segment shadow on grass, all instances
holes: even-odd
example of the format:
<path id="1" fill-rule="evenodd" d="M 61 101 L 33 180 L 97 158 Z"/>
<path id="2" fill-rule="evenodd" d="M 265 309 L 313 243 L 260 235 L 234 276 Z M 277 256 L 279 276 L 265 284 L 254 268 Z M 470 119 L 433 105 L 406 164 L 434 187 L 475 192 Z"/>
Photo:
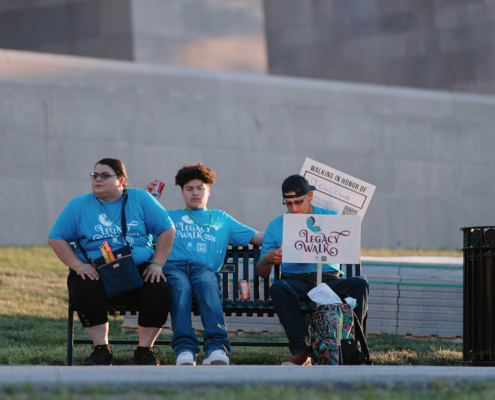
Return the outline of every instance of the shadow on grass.
<path id="1" fill-rule="evenodd" d="M 47 318 L 27 316 L 12 316 L 0 314 L 0 365 L 66 365 L 67 347 L 67 318 Z M 230 358 L 231 365 L 278 365 L 283 358 L 290 356 L 288 348 L 257 347 L 233 347 Z M 138 331 L 121 331 L 122 317 L 109 317 L 110 326 L 109 339 L 128 340 L 138 339 Z M 135 346 L 129 345 L 113 345 L 112 349 L 114 358 L 113 365 L 131 365 Z M 233 337 L 232 341 L 262 341 L 287 342 L 286 336 L 282 334 L 247 334 Z M 176 356 L 170 346 L 154 346 L 154 352 L 162 365 L 175 365 Z M 92 345 L 74 345 L 73 361 L 74 365 L 82 365 L 85 359 L 92 351 Z M 74 338 L 87 339 L 87 335 L 76 317 L 74 324 Z M 161 333 L 158 339 L 163 340 L 171 340 L 172 335 Z M 205 354 L 201 352 L 198 356 L 198 364 L 201 364 Z M 198 340 L 203 340 L 202 334 L 198 334 Z"/>
<path id="2" fill-rule="evenodd" d="M 0 314 L 0 364 L 7 365 L 65 365 L 67 350 L 67 318 L 50 318 L 27 316 L 12 316 Z M 375 365 L 440 365 L 459 366 L 462 360 L 462 343 L 454 343 L 437 339 L 419 340 L 393 335 L 382 335 L 368 340 L 372 358 Z M 247 347 L 233 346 L 230 358 L 231 365 L 279 365 L 283 359 L 290 356 L 289 348 L 259 347 Z M 263 334 L 245 334 L 232 337 L 231 341 L 287 342 L 286 334 Z M 130 345 L 113 345 L 114 365 L 131 365 L 135 346 Z M 110 339 L 138 339 L 137 331 L 121 331 L 122 317 L 110 317 Z M 170 346 L 155 346 L 155 352 L 162 365 L 174 365 L 177 357 Z M 74 365 L 82 365 L 85 359 L 92 351 L 92 345 L 75 345 L 74 350 Z M 74 324 L 74 338 L 88 339 L 88 337 L 76 317 Z M 171 340 L 171 334 L 160 334 L 159 340 Z M 201 352 L 198 356 L 198 364 L 202 363 L 205 354 Z M 202 341 L 202 335 L 198 333 L 198 339 Z"/>

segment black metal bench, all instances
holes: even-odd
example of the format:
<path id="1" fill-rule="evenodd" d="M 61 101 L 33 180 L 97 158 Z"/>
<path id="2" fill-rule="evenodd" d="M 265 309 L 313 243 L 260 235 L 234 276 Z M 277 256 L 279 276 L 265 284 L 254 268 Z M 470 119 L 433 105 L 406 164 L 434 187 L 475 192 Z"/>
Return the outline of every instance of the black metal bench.
<path id="1" fill-rule="evenodd" d="M 255 268 L 260 256 L 260 247 L 254 245 L 252 248 L 246 247 L 233 247 L 228 249 L 224 263 L 220 271 L 222 276 L 221 288 L 222 294 L 222 307 L 226 316 L 243 316 L 241 315 L 261 317 L 265 316 L 272 317 L 276 314 L 269 292 L 270 281 L 280 279 L 280 266 L 275 264 L 272 278 L 260 278 Z M 67 365 L 72 365 L 73 357 L 73 345 L 78 344 L 93 344 L 90 339 L 74 339 L 74 318 L 75 306 L 69 298 L 68 321 Z M 124 315 L 128 312 L 132 315 L 136 315 L 137 310 L 118 303 L 107 308 L 109 315 Z M 288 342 L 230 342 L 231 346 L 259 346 L 282 347 L 288 346 Z M 250 284 L 251 299 L 242 301 L 239 297 L 238 284 L 239 280 L 247 280 Z M 360 264 L 346 264 L 346 277 L 362 275 Z M 316 308 L 315 303 L 302 301 L 300 307 L 303 314 L 312 314 Z M 109 345 L 137 345 L 139 340 L 109 340 Z M 154 345 L 171 345 L 169 340 L 156 340 Z M 192 313 L 199 316 L 199 311 L 193 301 Z M 231 286 L 232 292 L 228 291 Z M 260 293 L 263 288 L 263 295 Z"/>

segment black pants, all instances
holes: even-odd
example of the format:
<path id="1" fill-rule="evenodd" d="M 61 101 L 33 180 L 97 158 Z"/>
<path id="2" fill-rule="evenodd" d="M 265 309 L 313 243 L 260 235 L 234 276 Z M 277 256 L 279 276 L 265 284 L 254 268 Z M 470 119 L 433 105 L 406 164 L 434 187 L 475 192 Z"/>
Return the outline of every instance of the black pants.
<path id="1" fill-rule="evenodd" d="M 171 294 L 169 284 L 162 279 L 157 283 L 144 282 L 143 286 L 119 296 L 111 299 L 106 298 L 101 278 L 100 280 L 92 280 L 87 277 L 84 280 L 72 270 L 68 277 L 68 286 L 70 298 L 74 301 L 77 312 L 82 325 L 86 328 L 108 323 L 107 311 L 107 307 L 112 304 L 123 304 L 136 308 L 139 312 L 138 321 L 138 325 L 142 327 L 148 327 L 163 328 L 170 310 L 171 300 Z M 143 263 L 137 267 L 141 275 L 150 263 Z"/>
<path id="2" fill-rule="evenodd" d="M 276 311 L 282 325 L 289 339 L 289 348 L 292 354 L 299 353 L 309 353 L 311 349 L 310 338 L 307 324 L 304 316 L 300 311 L 300 299 L 310 301 L 306 294 L 316 286 L 316 273 L 308 273 L 304 274 L 294 274 L 274 282 L 270 288 L 270 294 Z M 361 326 L 367 314 L 369 290 L 369 282 L 363 277 L 354 277 L 343 279 L 333 275 L 323 273 L 322 282 L 326 283 L 343 301 L 347 297 L 351 297 L 357 299 L 357 306 L 354 310 Z"/>

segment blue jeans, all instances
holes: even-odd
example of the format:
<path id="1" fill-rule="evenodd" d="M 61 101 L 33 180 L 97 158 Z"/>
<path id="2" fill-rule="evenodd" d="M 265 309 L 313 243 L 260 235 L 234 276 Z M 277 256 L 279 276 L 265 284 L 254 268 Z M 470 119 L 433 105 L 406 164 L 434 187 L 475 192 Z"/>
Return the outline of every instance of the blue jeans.
<path id="1" fill-rule="evenodd" d="M 204 330 L 204 351 L 207 355 L 216 350 L 223 350 L 228 356 L 230 352 L 230 343 L 225 325 L 221 301 L 222 296 L 219 289 L 220 275 L 203 266 L 190 262 L 171 263 L 164 268 L 164 272 L 170 285 L 172 296 L 172 309 L 171 307 L 173 335 L 171 346 L 177 355 L 185 351 L 191 352 L 195 357 L 200 352 L 198 340 L 192 327 L 191 316 L 191 308 L 193 295 L 199 309 Z"/>

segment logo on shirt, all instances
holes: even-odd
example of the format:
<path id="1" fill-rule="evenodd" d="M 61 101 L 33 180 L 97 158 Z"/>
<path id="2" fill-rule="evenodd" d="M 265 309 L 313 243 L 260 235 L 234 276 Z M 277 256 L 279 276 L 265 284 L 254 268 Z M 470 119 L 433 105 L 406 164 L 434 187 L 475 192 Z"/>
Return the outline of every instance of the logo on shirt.
<path id="1" fill-rule="evenodd" d="M 181 219 L 188 224 L 192 224 L 195 222 L 187 215 L 183 215 Z"/>
<path id="2" fill-rule="evenodd" d="M 102 225 L 109 227 L 113 225 L 113 223 L 109 221 L 106 220 L 106 215 L 104 214 L 100 214 L 99 216 L 99 220 Z"/>
<path id="3" fill-rule="evenodd" d="M 100 225 L 95 225 L 95 230 L 97 234 L 93 236 L 93 240 L 112 239 L 112 243 L 117 243 L 121 242 L 117 239 L 122 235 L 122 230 L 120 226 L 113 223 L 110 223 L 104 219 L 105 214 L 100 214 L 99 219 Z M 126 237 L 128 242 L 132 245 L 134 242 L 134 237 L 140 236 L 139 232 L 135 231 L 131 232 L 132 227 L 136 227 L 140 225 L 138 221 L 132 221 L 127 224 L 127 233 Z"/>
<path id="4" fill-rule="evenodd" d="M 321 260 L 322 262 L 326 262 L 327 260 L 327 256 L 321 256 Z"/>
<path id="5" fill-rule="evenodd" d="M 181 217 L 182 221 L 175 224 L 176 231 L 175 238 L 188 239 L 198 239 L 204 242 L 209 241 L 216 242 L 216 236 L 211 232 L 210 234 L 210 230 L 212 227 L 215 231 L 220 228 L 216 225 L 212 225 L 209 227 L 201 227 L 197 225 L 193 222 L 192 223 L 186 218 L 190 218 L 187 216 Z"/>
<path id="6" fill-rule="evenodd" d="M 183 221 L 188 224 L 194 224 L 194 221 L 187 215 L 185 215 L 181 217 L 182 221 Z M 211 228 L 215 228 L 213 229 L 218 230 L 221 229 L 216 225 L 211 225 Z M 209 228 L 208 231 L 209 233 Z"/>
<path id="7" fill-rule="evenodd" d="M 205 243 L 199 243 L 198 241 L 197 246 L 197 251 L 202 253 L 206 253 L 207 251 L 207 244 Z"/>

